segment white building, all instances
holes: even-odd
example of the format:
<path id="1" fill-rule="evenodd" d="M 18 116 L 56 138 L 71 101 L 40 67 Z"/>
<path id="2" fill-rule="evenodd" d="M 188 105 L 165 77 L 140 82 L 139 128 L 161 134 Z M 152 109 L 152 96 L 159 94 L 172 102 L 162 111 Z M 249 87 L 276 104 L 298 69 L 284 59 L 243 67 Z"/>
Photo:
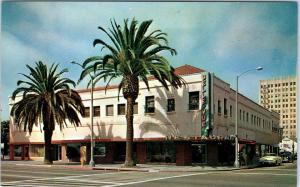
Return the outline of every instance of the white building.
<path id="1" fill-rule="evenodd" d="M 141 81 L 139 95 L 136 101 L 134 119 L 134 135 L 136 159 L 139 163 L 152 162 L 175 162 L 178 166 L 193 163 L 205 163 L 213 165 L 224 163 L 233 165 L 234 157 L 234 139 L 233 141 L 235 122 L 235 92 L 228 83 L 224 82 L 213 74 L 192 66 L 186 65 L 176 68 L 176 73 L 185 79 L 187 86 L 175 90 L 171 87 L 169 92 L 155 79 L 149 80 L 150 90 Z M 118 100 L 118 86 L 109 86 L 106 95 L 103 87 L 95 88 L 94 97 L 94 129 L 96 145 L 95 156 L 95 162 L 113 162 L 125 160 L 126 121 L 125 116 L 126 100 L 122 97 Z M 240 151 L 247 155 L 249 160 L 253 159 L 255 155 L 259 156 L 265 152 L 269 152 L 280 142 L 279 123 L 279 114 L 266 109 L 239 93 L 238 104 L 238 132 Z M 82 119 L 82 126 L 75 128 L 70 125 L 61 131 L 57 127 L 53 134 L 52 142 L 56 145 L 57 159 L 67 159 L 66 154 L 67 147 L 86 146 L 89 154 L 89 147 L 91 128 L 89 115 L 90 100 L 91 96 L 89 89 L 78 90 L 86 107 L 86 112 Z M 12 124 L 10 128 L 10 147 L 12 151 L 20 146 L 23 151 L 22 158 L 28 157 L 32 159 L 42 156 L 43 148 L 43 134 L 37 126 L 30 135 L 17 128 Z M 14 155 L 10 154 L 12 160 Z"/>
<path id="2" fill-rule="evenodd" d="M 270 110 L 272 110 L 280 114 L 280 126 L 283 130 L 283 137 L 287 137 L 295 140 L 297 139 L 296 114 L 296 105 L 297 101 L 296 90 L 296 77 L 283 77 L 267 80 L 260 80 L 260 96 L 259 103 L 264 107 Z"/>

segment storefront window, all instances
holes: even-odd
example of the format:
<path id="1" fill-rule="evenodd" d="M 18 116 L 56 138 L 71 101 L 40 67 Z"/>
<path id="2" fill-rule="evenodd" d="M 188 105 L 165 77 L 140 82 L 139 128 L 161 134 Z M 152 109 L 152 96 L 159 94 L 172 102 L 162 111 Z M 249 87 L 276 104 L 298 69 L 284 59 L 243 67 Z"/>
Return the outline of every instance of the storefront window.
<path id="1" fill-rule="evenodd" d="M 147 144 L 147 161 L 150 162 L 161 162 L 172 163 L 176 161 L 176 146 L 174 142 L 150 142 L 148 143 Z"/>
<path id="2" fill-rule="evenodd" d="M 30 156 L 33 157 L 43 157 L 44 155 L 44 145 L 30 145 Z"/>
<path id="3" fill-rule="evenodd" d="M 192 144 L 192 159 L 193 163 L 207 163 L 207 145 L 205 144 Z"/>
<path id="4" fill-rule="evenodd" d="M 106 154 L 106 150 L 105 143 L 100 142 L 96 142 L 95 144 L 94 151 L 94 155 L 97 156 L 105 156 Z"/>

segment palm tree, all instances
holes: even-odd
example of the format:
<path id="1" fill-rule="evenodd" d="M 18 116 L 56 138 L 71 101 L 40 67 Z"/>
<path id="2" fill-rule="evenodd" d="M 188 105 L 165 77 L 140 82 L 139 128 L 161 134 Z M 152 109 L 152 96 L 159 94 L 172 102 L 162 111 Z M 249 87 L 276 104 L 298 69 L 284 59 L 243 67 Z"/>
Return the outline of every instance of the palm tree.
<path id="1" fill-rule="evenodd" d="M 85 60 L 83 67 L 85 68 L 81 74 L 79 81 L 80 81 L 90 73 L 94 71 L 95 75 L 94 80 L 94 84 L 103 79 L 107 83 L 106 88 L 113 79 L 121 78 L 118 88 L 120 93 L 121 88 L 124 97 L 127 101 L 127 110 L 126 114 L 127 126 L 126 151 L 125 166 L 135 166 L 132 156 L 133 136 L 133 106 L 138 96 L 139 90 L 139 81 L 142 80 L 149 90 L 148 77 L 153 75 L 168 91 L 170 85 L 176 89 L 184 84 L 183 79 L 174 73 L 174 68 L 169 63 L 167 59 L 160 55 L 160 52 L 169 51 L 172 55 L 176 54 L 176 50 L 168 46 L 166 37 L 166 33 L 161 32 L 161 30 L 155 30 L 151 32 L 147 31 L 153 20 L 144 21 L 138 26 L 137 20 L 133 19 L 129 25 L 128 19 L 125 19 L 123 28 L 114 21 L 111 21 L 111 28 L 107 30 L 101 27 L 97 27 L 107 35 L 110 40 L 111 44 L 109 44 L 100 39 L 95 39 L 93 43 L 94 46 L 98 44 L 103 46 L 103 49 L 107 49 L 108 53 L 102 56 L 94 56 Z M 91 84 L 91 80 L 87 85 Z"/>
<path id="2" fill-rule="evenodd" d="M 27 80 L 20 80 L 17 82 L 18 88 L 12 93 L 12 99 L 15 100 L 16 96 L 22 96 L 21 100 L 13 105 L 11 112 L 11 116 L 14 116 L 16 125 L 23 126 L 25 132 L 27 130 L 31 133 L 34 125 L 43 125 L 45 147 L 44 164 L 52 164 L 52 146 L 51 142 L 53 132 L 57 123 L 62 131 L 64 124 L 67 125 L 67 121 L 77 126 L 80 124 L 80 120 L 78 116 L 78 112 L 83 114 L 84 108 L 81 98 L 78 93 L 70 88 L 71 84 L 74 88 L 75 82 L 67 78 L 62 78 L 61 75 L 69 70 L 65 69 L 57 73 L 58 64 L 52 64 L 49 70 L 44 62 L 39 61 L 34 68 L 28 65 L 25 66 L 30 70 L 30 75 L 22 74 Z"/>

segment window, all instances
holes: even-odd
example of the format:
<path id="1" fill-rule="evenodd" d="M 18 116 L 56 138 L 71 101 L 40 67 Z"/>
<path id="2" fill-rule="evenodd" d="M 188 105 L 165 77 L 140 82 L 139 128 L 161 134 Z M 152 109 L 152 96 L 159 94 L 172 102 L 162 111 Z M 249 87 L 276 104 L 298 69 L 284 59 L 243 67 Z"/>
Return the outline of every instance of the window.
<path id="1" fill-rule="evenodd" d="M 227 116 L 227 100 L 228 99 L 224 98 L 224 115 Z"/>
<path id="2" fill-rule="evenodd" d="M 215 104 L 213 104 L 213 114 L 215 114 Z"/>
<path id="3" fill-rule="evenodd" d="M 247 111 L 246 116 L 246 120 L 248 123 L 248 117 L 249 115 Z"/>
<path id="4" fill-rule="evenodd" d="M 133 112 L 134 114 L 138 114 L 138 103 L 134 103 Z"/>
<path id="5" fill-rule="evenodd" d="M 107 105 L 106 108 L 106 116 L 113 116 L 113 105 Z"/>
<path id="6" fill-rule="evenodd" d="M 145 109 L 145 113 L 154 113 L 155 111 L 155 109 L 154 104 L 155 106 L 154 101 L 154 96 L 146 96 L 146 102 Z"/>
<path id="7" fill-rule="evenodd" d="M 94 106 L 93 109 L 93 116 L 95 117 L 100 116 L 100 106 Z"/>
<path id="8" fill-rule="evenodd" d="M 245 111 L 243 111 L 243 121 L 245 121 Z"/>
<path id="9" fill-rule="evenodd" d="M 232 105 L 230 105 L 230 117 L 232 117 Z"/>
<path id="10" fill-rule="evenodd" d="M 240 121 L 242 119 L 241 115 L 242 117 L 242 111 L 240 109 L 239 114 Z"/>
<path id="11" fill-rule="evenodd" d="M 197 91 L 195 92 L 189 92 L 189 110 L 198 110 L 199 108 L 199 92 Z"/>
<path id="12" fill-rule="evenodd" d="M 99 142 L 95 142 L 94 151 L 94 155 L 97 156 L 105 156 L 106 154 L 106 148 L 105 143 Z"/>
<path id="13" fill-rule="evenodd" d="M 221 114 L 221 102 L 222 101 L 218 100 L 218 114 Z"/>
<path id="14" fill-rule="evenodd" d="M 85 106 L 84 111 L 83 117 L 90 117 L 90 107 L 86 107 Z"/>
<path id="15" fill-rule="evenodd" d="M 167 110 L 168 112 L 175 111 L 175 100 L 173 97 L 172 99 L 168 99 L 167 102 Z"/>
<path id="16" fill-rule="evenodd" d="M 127 105 L 123 104 L 118 104 L 118 115 L 125 115 L 125 109 L 126 111 L 125 106 Z"/>

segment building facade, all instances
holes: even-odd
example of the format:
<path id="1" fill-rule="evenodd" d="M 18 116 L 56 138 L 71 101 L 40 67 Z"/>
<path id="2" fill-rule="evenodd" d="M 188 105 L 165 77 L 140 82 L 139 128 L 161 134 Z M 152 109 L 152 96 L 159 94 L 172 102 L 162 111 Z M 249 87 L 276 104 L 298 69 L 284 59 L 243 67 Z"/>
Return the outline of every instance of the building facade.
<path id="1" fill-rule="evenodd" d="M 297 136 L 296 117 L 296 102 L 297 98 L 296 89 L 297 84 L 296 81 L 296 77 L 288 77 L 284 78 L 281 78 L 269 80 L 260 80 L 260 96 L 259 103 L 264 107 L 270 110 L 272 110 L 280 114 L 280 127 L 283 131 L 283 137 L 292 139 L 296 140 Z"/>
<path id="2" fill-rule="evenodd" d="M 183 87 L 176 90 L 170 87 L 169 92 L 156 79 L 149 79 L 150 90 L 147 89 L 143 82 L 140 82 L 140 91 L 134 107 L 134 151 L 135 159 L 138 163 L 155 162 L 169 162 L 184 165 L 193 163 L 215 165 L 226 164 L 231 165 L 234 161 L 235 97 L 235 92 L 228 83 L 224 82 L 213 74 L 192 66 L 185 65 L 175 69 L 175 73 L 182 76 L 187 84 Z M 118 86 L 110 86 L 105 94 L 105 87 L 96 87 L 94 93 L 94 123 L 95 163 L 123 162 L 125 157 L 126 123 L 126 100 L 122 97 L 118 98 Z M 280 140 L 279 127 L 279 114 L 266 109 L 239 93 L 238 102 L 238 133 L 241 164 L 249 163 L 266 152 L 272 152 Z M 55 145 L 56 159 L 61 160 L 70 159 L 81 147 L 85 147 L 88 159 L 89 159 L 91 130 L 90 119 L 90 101 L 91 95 L 88 89 L 78 90 L 86 108 L 81 120 L 82 125 L 76 128 L 69 125 L 61 131 L 57 127 L 54 131 L 52 141 Z M 35 127 L 31 135 L 17 128 L 13 123 L 12 116 L 10 130 L 10 138 L 11 160 L 16 157 L 13 150 L 20 150 L 19 153 L 23 159 L 35 159 L 43 157 L 43 134 L 40 127 Z M 11 105 L 17 101 L 10 101 Z"/>

